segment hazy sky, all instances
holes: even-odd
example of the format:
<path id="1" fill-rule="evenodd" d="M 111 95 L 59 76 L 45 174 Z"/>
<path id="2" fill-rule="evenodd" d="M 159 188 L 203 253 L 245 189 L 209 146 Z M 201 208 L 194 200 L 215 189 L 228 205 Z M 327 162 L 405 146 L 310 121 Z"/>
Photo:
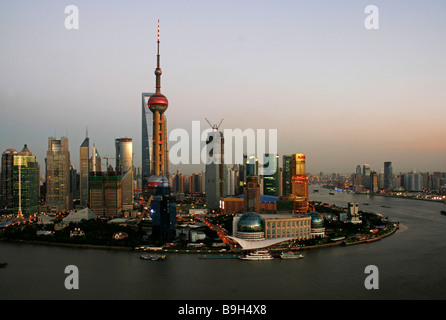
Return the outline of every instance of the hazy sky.
<path id="1" fill-rule="evenodd" d="M 369 163 L 372 169 L 381 172 L 384 161 L 393 161 L 394 171 L 446 171 L 446 1 L 365 1 L 299 0 L 281 1 L 237 0 L 206 1 L 190 0 L 162 1 L 0 0 L 0 153 L 10 147 L 20 151 L 26 143 L 44 169 L 48 136 L 69 137 L 72 164 L 79 169 L 79 151 L 87 126 L 91 144 L 95 144 L 102 156 L 114 157 L 114 138 L 133 137 L 136 166 L 141 164 L 141 92 L 154 92 L 155 82 L 157 19 L 161 24 L 161 44 L 162 90 L 169 100 L 167 114 L 169 131 L 178 128 L 191 129 L 192 121 L 201 121 L 202 130 L 208 128 L 205 117 L 215 124 L 224 118 L 221 128 L 247 128 L 278 129 L 278 154 L 306 153 L 308 172 L 353 172 L 357 164 Z M 363 12 L 370 3 L 379 8 L 379 30 L 367 30 L 363 22 L 369 15 Z M 79 30 L 66 30 L 66 5 L 76 5 L 79 10 Z"/>

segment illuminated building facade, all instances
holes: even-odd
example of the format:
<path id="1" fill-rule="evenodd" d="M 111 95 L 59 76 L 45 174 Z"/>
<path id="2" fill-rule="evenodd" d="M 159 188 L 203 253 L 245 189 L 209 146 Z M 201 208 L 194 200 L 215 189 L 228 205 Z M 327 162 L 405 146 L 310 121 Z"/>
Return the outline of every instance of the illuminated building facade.
<path id="1" fill-rule="evenodd" d="M 305 154 L 295 154 L 283 157 L 284 164 L 283 173 L 283 199 L 280 199 L 281 203 L 278 203 L 277 211 L 285 210 L 286 211 L 290 210 L 295 213 L 307 213 L 309 204 L 308 187 L 309 180 L 305 173 L 305 161 L 306 159 Z"/>

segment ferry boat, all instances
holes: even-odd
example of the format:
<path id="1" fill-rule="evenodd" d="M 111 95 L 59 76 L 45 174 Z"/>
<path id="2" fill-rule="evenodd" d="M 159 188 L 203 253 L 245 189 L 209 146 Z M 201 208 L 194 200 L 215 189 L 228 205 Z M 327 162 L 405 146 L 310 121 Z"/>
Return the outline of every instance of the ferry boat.
<path id="1" fill-rule="evenodd" d="M 142 255 L 141 254 L 140 259 L 145 260 L 156 261 L 160 261 L 165 260 L 165 255 L 158 256 L 146 255 Z"/>
<path id="2" fill-rule="evenodd" d="M 281 259 L 297 259 L 305 257 L 301 254 L 292 252 L 282 252 L 280 256 Z"/>
<path id="3" fill-rule="evenodd" d="M 258 250 L 243 256 L 240 256 L 239 259 L 244 260 L 256 261 L 267 260 L 272 260 L 274 259 L 271 255 L 267 250 Z"/>

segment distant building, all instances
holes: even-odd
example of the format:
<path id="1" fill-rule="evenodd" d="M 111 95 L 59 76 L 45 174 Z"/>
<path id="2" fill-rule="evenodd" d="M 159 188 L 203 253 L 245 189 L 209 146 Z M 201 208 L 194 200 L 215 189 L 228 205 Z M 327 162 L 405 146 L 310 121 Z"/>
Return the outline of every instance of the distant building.
<path id="1" fill-rule="evenodd" d="M 377 172 L 373 170 L 370 174 L 370 192 L 373 193 L 377 193 L 379 191 L 378 176 Z"/>
<path id="2" fill-rule="evenodd" d="M 362 181 L 365 188 L 370 189 L 371 183 L 370 179 L 370 175 L 371 171 L 370 166 L 369 164 L 363 164 L 363 171 L 362 176 L 363 174 L 362 180 L 364 181 Z"/>
<path id="3" fill-rule="evenodd" d="M 402 185 L 405 191 L 422 191 L 423 187 L 422 179 L 422 175 L 421 174 L 414 171 L 412 172 L 406 173 L 402 175 L 401 182 Z"/>
<path id="4" fill-rule="evenodd" d="M 195 174 L 197 173 L 193 173 L 190 180 L 191 184 L 190 188 L 190 192 L 195 193 L 203 193 L 203 186 L 202 179 L 202 175 L 201 173 Z"/>
<path id="5" fill-rule="evenodd" d="M 388 191 L 392 190 L 393 186 L 393 173 L 392 162 L 384 162 L 384 190 Z"/>

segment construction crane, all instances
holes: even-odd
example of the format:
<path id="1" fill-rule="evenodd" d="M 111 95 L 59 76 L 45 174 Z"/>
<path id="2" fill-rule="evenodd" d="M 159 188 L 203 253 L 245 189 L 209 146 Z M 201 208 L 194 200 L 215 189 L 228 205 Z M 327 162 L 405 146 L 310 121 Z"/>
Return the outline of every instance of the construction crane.
<path id="1" fill-rule="evenodd" d="M 218 130 L 223 120 L 223 117 L 221 120 L 219 124 L 217 125 L 214 124 L 214 125 L 211 124 L 207 118 L 205 118 L 205 119 L 211 127 L 213 130 Z"/>

